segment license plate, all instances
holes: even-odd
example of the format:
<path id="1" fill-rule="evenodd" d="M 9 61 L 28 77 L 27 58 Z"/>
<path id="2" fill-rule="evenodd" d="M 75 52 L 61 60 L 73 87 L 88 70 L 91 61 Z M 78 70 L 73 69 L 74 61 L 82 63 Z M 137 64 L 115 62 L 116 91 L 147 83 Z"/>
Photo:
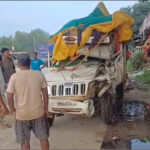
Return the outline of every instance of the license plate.
<path id="1" fill-rule="evenodd" d="M 77 106 L 77 103 L 73 102 L 67 102 L 69 101 L 65 102 L 57 102 L 57 106 L 60 107 L 67 107 L 72 106 L 70 107 Z"/>

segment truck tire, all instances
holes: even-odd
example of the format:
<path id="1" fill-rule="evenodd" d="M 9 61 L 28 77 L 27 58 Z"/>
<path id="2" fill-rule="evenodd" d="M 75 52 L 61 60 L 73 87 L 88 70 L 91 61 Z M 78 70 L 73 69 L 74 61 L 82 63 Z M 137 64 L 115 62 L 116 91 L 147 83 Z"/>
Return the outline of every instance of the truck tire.
<path id="1" fill-rule="evenodd" d="M 107 93 L 106 93 L 102 96 L 101 101 L 101 106 L 100 113 L 101 119 L 104 123 L 109 124 L 113 124 L 114 122 L 114 113 L 113 102 L 113 98 L 114 98 L 111 94 Z"/>
<path id="2" fill-rule="evenodd" d="M 116 88 L 116 100 L 114 106 L 114 113 L 116 118 L 120 118 L 120 115 L 122 107 L 122 102 L 124 95 L 124 84 L 122 81 Z"/>
<path id="3" fill-rule="evenodd" d="M 118 86 L 117 84 L 116 91 L 116 96 L 117 100 L 122 100 L 124 96 L 124 85 L 122 81 Z"/>

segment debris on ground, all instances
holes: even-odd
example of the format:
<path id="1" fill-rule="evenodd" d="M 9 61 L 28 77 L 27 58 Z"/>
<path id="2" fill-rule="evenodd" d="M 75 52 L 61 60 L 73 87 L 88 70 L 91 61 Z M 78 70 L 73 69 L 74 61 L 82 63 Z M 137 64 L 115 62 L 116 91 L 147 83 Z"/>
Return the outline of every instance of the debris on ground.
<path id="1" fill-rule="evenodd" d="M 147 90 L 148 89 L 146 85 L 138 82 L 134 80 L 128 78 L 125 85 L 124 90 L 127 91 L 134 89 L 143 90 Z"/>
<path id="2" fill-rule="evenodd" d="M 120 140 L 109 141 L 105 141 L 103 142 L 101 150 L 111 150 L 109 149 L 118 150 L 122 150 L 120 149 L 124 150 L 122 149 L 126 150 L 124 149 L 129 150 L 131 149 L 131 142 L 129 141 L 122 140 L 118 139 Z"/>
<path id="3" fill-rule="evenodd" d="M 117 141 L 116 140 L 112 141 L 104 141 L 102 145 L 102 150 L 108 150 L 112 149 L 117 150 L 126 150 L 124 149 L 129 150 L 150 150 L 150 142 L 148 141 L 144 141 L 137 139 L 121 140 L 121 139 Z"/>
<path id="4" fill-rule="evenodd" d="M 104 141 L 107 140 L 112 141 L 116 136 L 119 139 L 125 140 L 132 139 L 148 139 L 146 140 L 150 141 L 150 121 L 142 120 L 135 120 L 131 121 L 122 121 L 115 124 L 115 127 L 114 125 L 108 126 L 108 132 L 106 134 Z"/>
<path id="5" fill-rule="evenodd" d="M 104 141 L 119 141 L 120 139 L 124 140 L 135 139 L 145 139 L 141 141 L 144 142 L 148 142 L 146 141 L 150 140 L 150 118 L 149 120 L 150 112 L 150 104 L 144 103 L 146 102 L 134 101 L 123 101 L 121 105 L 118 113 L 116 117 L 117 119 L 115 126 L 113 125 L 108 126 L 108 131 L 105 137 Z"/>

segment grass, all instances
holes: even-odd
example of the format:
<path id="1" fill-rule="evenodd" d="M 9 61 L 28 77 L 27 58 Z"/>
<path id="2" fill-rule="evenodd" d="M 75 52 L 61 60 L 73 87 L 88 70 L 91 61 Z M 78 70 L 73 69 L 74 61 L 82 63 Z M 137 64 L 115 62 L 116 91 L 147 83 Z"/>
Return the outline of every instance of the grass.
<path id="1" fill-rule="evenodd" d="M 127 72 L 133 72 L 134 71 L 134 67 L 133 69 L 130 59 L 129 61 L 128 59 L 126 68 Z"/>
<path id="2" fill-rule="evenodd" d="M 127 69 L 126 67 L 127 71 L 127 72 L 131 72 L 138 71 L 142 70 L 144 64 L 143 53 L 140 51 L 135 51 L 131 57 L 127 62 Z"/>
<path id="3" fill-rule="evenodd" d="M 144 71 L 144 73 L 142 75 L 134 77 L 133 79 L 139 82 L 146 84 L 150 84 L 150 71 Z"/>
<path id="4" fill-rule="evenodd" d="M 134 69 L 134 68 L 130 60 L 127 61 L 126 70 L 128 72 L 135 72 L 135 71 L 137 72 L 141 71 L 143 67 L 139 67 L 138 69 Z"/>

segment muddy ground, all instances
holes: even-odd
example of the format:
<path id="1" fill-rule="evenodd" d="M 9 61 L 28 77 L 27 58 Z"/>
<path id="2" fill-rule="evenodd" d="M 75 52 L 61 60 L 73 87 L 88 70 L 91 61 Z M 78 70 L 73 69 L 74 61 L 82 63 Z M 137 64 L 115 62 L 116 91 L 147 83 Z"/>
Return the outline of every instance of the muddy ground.
<path id="1" fill-rule="evenodd" d="M 145 121 L 120 121 L 114 125 L 112 126 L 103 124 L 100 119 L 99 116 L 95 116 L 92 118 L 71 115 L 67 115 L 62 117 L 57 117 L 55 121 L 53 126 L 50 131 L 50 141 L 51 149 L 56 150 L 54 149 L 60 150 L 58 149 L 68 150 L 91 149 L 100 150 L 102 144 L 104 140 L 111 140 L 115 138 L 127 139 L 134 138 L 146 139 L 150 139 L 150 123 L 149 119 Z M 0 129 L 0 149 L 17 149 L 19 145 L 15 143 L 14 136 L 13 127 L 12 128 L 6 129 Z M 129 91 L 125 93 L 125 97 L 124 100 L 129 101 L 141 101 L 150 104 L 150 94 L 149 90 L 139 90 L 135 89 Z M 40 149 L 39 141 L 32 135 L 31 139 L 31 148 L 34 149 Z M 13 122 L 12 118 L 8 115 L 5 120 L 10 124 L 13 126 Z"/>
<path id="2" fill-rule="evenodd" d="M 106 141 L 107 140 L 111 140 L 114 137 L 124 139 L 124 140 L 132 138 L 146 139 L 150 140 L 150 113 L 149 109 L 150 99 L 150 91 L 149 89 L 145 89 L 141 90 L 134 89 L 126 92 L 125 93 L 124 101 L 138 101 L 144 103 L 147 107 L 148 105 L 147 114 L 146 120 L 132 120 L 118 121 L 115 125 L 111 126 L 107 126 L 107 132 L 105 136 Z"/>

